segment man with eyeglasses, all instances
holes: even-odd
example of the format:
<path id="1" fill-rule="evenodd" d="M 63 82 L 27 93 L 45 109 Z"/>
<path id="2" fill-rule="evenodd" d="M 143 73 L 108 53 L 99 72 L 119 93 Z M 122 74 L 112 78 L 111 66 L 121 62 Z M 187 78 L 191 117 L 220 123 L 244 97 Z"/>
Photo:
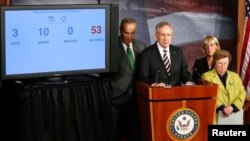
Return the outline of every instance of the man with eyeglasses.
<path id="1" fill-rule="evenodd" d="M 149 84 L 154 87 L 165 87 L 181 85 L 183 84 L 188 85 L 193 85 L 191 74 L 188 70 L 188 66 L 184 57 L 183 53 L 181 49 L 171 44 L 173 35 L 173 28 L 171 24 L 167 22 L 163 21 L 163 22 L 158 23 L 155 28 L 155 36 L 157 41 L 152 45 L 147 48 L 141 53 L 138 65 L 138 74 L 139 80 L 141 80 Z"/>

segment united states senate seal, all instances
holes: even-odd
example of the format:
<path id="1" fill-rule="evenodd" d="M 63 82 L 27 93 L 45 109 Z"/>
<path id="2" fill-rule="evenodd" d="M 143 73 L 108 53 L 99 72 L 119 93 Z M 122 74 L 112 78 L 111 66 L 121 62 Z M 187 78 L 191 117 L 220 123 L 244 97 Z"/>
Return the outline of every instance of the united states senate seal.
<path id="1" fill-rule="evenodd" d="M 174 140 L 178 139 L 179 140 L 189 140 L 195 136 L 198 132 L 200 127 L 200 119 L 197 113 L 193 110 L 189 108 L 182 108 L 173 112 L 169 118 L 166 125 L 167 131 L 171 138 L 175 139 Z"/>

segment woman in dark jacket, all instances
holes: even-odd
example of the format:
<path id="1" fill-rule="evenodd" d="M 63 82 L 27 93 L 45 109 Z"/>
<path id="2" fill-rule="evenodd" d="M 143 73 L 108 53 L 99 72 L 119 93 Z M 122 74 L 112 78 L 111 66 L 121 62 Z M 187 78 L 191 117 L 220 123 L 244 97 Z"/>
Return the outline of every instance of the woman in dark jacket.
<path id="1" fill-rule="evenodd" d="M 219 50 L 220 50 L 220 46 L 219 42 L 217 38 L 211 35 L 209 35 L 204 38 L 202 46 L 203 51 L 206 55 L 205 57 L 195 60 L 195 62 L 193 68 L 193 80 L 196 84 L 200 78 L 201 80 L 201 75 L 205 72 L 206 72 L 212 69 L 213 68 L 212 64 L 213 60 L 213 56 L 216 51 Z"/>

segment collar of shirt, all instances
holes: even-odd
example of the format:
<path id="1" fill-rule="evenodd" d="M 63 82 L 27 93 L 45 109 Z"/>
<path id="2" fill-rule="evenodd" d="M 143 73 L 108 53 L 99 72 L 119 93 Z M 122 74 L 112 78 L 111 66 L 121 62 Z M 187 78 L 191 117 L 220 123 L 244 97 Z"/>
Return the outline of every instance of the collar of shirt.
<path id="1" fill-rule="evenodd" d="M 135 57 L 134 53 L 133 44 L 131 43 L 129 43 L 129 46 L 132 52 L 134 59 Z M 125 51 L 126 54 L 127 52 L 127 44 L 123 43 L 122 44 Z"/>
<path id="2" fill-rule="evenodd" d="M 164 51 L 162 50 L 166 49 L 167 51 L 167 55 L 170 62 L 171 64 L 170 53 L 169 47 L 167 47 L 165 48 L 160 45 L 158 41 L 157 43 L 157 46 L 163 60 Z"/>
<path id="3" fill-rule="evenodd" d="M 217 74 L 219 77 L 221 81 L 224 86 L 225 87 L 226 87 L 227 73 L 227 71 L 222 77 L 221 75 L 217 73 Z"/>

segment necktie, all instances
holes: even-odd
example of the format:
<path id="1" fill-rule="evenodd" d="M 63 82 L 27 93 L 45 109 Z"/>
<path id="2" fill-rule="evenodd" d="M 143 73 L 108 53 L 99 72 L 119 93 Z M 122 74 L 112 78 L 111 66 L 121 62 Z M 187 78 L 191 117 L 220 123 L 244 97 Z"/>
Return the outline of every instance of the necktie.
<path id="1" fill-rule="evenodd" d="M 135 63 L 134 65 L 135 61 L 134 63 L 134 58 L 132 52 L 132 51 L 129 46 L 129 44 L 127 44 L 127 56 L 131 67 L 133 71 L 134 69 L 135 65 L 134 67 Z"/>
<path id="2" fill-rule="evenodd" d="M 166 49 L 162 50 L 164 51 L 163 60 L 166 70 L 168 75 L 170 76 L 170 72 L 171 66 L 167 53 L 167 50 Z"/>

